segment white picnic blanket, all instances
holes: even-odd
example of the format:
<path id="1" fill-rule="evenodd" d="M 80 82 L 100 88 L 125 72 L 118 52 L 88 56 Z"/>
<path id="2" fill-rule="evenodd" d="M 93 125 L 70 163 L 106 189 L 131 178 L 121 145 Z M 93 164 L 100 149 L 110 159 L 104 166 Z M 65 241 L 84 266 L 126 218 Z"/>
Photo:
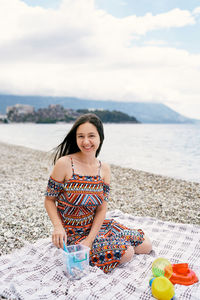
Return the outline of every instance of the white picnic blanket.
<path id="1" fill-rule="evenodd" d="M 149 285 L 149 280 L 152 274 L 151 267 L 154 260 L 158 257 L 165 257 L 172 263 L 188 263 L 190 267 L 200 279 L 200 226 L 185 224 L 180 224 L 161 221 L 157 219 L 148 217 L 138 217 L 123 213 L 118 210 L 107 213 L 107 218 L 114 218 L 118 221 L 133 228 L 141 228 L 146 232 L 153 242 L 153 251 L 148 255 L 135 255 L 132 261 L 125 266 L 116 268 L 111 274 L 105 274 L 96 267 L 90 267 L 90 273 L 80 280 L 72 281 L 67 278 L 63 271 L 61 251 L 52 245 L 50 238 L 39 240 L 34 244 L 28 244 L 21 249 L 11 254 L 0 257 L 0 296 L 10 299 L 33 300 L 48 299 L 57 300 L 82 300 L 87 299 L 92 300 L 105 299 L 120 300 L 133 299 L 148 300 L 153 299 Z M 200 300 L 200 282 L 190 286 L 175 285 L 175 295 L 177 300 Z"/>

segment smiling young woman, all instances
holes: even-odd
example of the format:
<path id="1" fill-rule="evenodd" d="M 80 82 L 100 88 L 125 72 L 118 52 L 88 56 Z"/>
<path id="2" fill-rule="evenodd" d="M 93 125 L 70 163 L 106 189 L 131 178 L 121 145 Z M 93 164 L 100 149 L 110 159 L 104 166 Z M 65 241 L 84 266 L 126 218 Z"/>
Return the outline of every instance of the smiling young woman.
<path id="1" fill-rule="evenodd" d="M 63 248 L 63 240 L 69 245 L 80 243 L 90 247 L 90 265 L 99 267 L 106 273 L 114 269 L 118 264 L 130 261 L 135 253 L 149 253 L 151 250 L 151 241 L 146 237 L 141 229 L 130 229 L 112 219 L 105 219 L 110 187 L 110 169 L 109 165 L 97 159 L 103 143 L 104 137 L 103 125 L 100 119 L 94 114 L 85 114 L 78 118 L 63 141 L 57 148 L 54 160 L 55 165 L 49 179 L 45 200 L 45 206 L 53 225 L 52 241 L 56 247 Z"/>

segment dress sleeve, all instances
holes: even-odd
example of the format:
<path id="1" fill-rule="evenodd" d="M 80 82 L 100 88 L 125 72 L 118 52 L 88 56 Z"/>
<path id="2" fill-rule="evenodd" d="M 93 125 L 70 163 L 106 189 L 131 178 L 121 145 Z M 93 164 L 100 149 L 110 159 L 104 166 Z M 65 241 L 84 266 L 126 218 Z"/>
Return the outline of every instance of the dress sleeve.
<path id="1" fill-rule="evenodd" d="M 55 180 L 51 177 L 50 177 L 48 181 L 48 183 L 46 191 L 45 196 L 51 196 L 56 197 L 60 194 L 63 189 L 63 183 L 61 182 L 59 182 Z"/>
<path id="2" fill-rule="evenodd" d="M 104 183 L 103 186 L 103 190 L 104 200 L 107 201 L 108 201 L 108 199 L 110 191 L 110 186 L 109 185 Z"/>

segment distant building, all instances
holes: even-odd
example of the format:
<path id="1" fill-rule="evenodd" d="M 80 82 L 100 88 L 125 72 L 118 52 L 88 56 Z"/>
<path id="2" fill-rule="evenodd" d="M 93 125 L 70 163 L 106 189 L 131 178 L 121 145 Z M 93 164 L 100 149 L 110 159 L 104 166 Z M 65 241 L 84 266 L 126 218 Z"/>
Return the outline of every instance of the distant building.
<path id="1" fill-rule="evenodd" d="M 30 114 L 34 113 L 34 107 L 29 105 L 21 104 L 17 104 L 13 106 L 8 106 L 6 110 L 7 115 L 8 114 L 12 112 L 15 112 L 16 115 L 23 115 Z"/>
<path id="2" fill-rule="evenodd" d="M 13 106 L 8 106 L 6 110 L 7 114 L 7 117 L 8 121 L 13 122 L 34 122 L 35 111 L 33 106 L 22 104 L 17 104 Z"/>
<path id="3" fill-rule="evenodd" d="M 95 111 L 104 111 L 106 109 L 102 108 L 88 108 L 88 111 L 94 112 Z"/>

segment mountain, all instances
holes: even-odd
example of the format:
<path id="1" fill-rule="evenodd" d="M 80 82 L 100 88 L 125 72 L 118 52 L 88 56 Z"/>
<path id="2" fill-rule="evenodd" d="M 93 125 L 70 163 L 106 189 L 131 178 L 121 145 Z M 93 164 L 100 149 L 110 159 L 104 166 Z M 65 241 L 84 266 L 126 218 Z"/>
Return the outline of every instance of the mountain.
<path id="1" fill-rule="evenodd" d="M 62 97 L 40 96 L 30 96 L 8 95 L 0 95 L 0 113 L 5 114 L 7 106 L 12 106 L 18 103 L 32 105 L 36 109 L 42 108 L 46 107 L 51 104 L 60 104 L 66 108 L 70 108 L 75 110 L 82 109 L 104 109 L 108 110 L 113 111 L 113 110 L 120 111 L 129 115 L 136 118 L 139 122 L 146 123 L 194 123 L 195 120 L 183 116 L 165 105 L 160 103 L 148 102 L 131 102 L 105 101 L 89 100 L 70 97 Z"/>

